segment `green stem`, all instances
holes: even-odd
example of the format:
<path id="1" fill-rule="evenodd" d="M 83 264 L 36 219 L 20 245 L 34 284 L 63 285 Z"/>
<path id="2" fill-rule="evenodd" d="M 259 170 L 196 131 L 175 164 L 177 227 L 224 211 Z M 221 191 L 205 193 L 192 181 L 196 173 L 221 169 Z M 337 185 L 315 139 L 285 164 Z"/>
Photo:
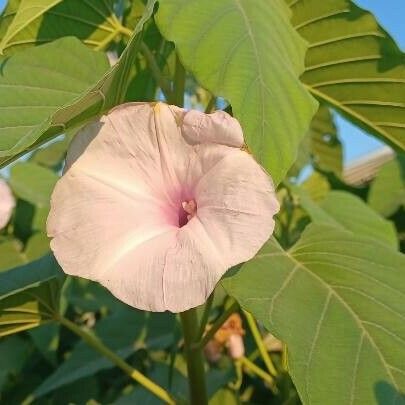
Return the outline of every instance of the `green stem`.
<path id="1" fill-rule="evenodd" d="M 269 354 L 263 343 L 262 337 L 258 328 L 255 320 L 251 314 L 245 311 L 244 310 L 244 314 L 246 318 L 252 334 L 267 369 L 268 369 L 269 373 L 275 376 L 277 375 L 277 371 L 274 366 Z"/>
<path id="2" fill-rule="evenodd" d="M 216 97 L 212 95 L 206 107 L 205 112 L 206 114 L 211 113 L 212 110 L 215 104 L 216 98 Z"/>
<path id="3" fill-rule="evenodd" d="M 143 41 L 141 44 L 141 51 L 145 58 L 147 62 L 152 74 L 158 85 L 161 89 L 167 101 L 172 97 L 172 92 L 170 86 L 170 84 L 163 75 L 153 54 L 147 45 Z"/>
<path id="4" fill-rule="evenodd" d="M 192 405 L 207 405 L 208 401 L 206 388 L 204 363 L 202 350 L 198 343 L 199 341 L 199 334 L 198 319 L 195 307 L 194 308 L 180 314 L 183 330 L 187 363 L 188 376 L 190 392 L 190 401 Z"/>
<path id="5" fill-rule="evenodd" d="M 201 318 L 199 332 L 199 339 L 201 339 L 204 334 L 207 323 L 209 318 L 210 310 L 211 310 L 214 297 L 214 290 L 209 297 L 204 307 L 204 311 L 202 316 Z"/>
<path id="6" fill-rule="evenodd" d="M 168 392 L 148 378 L 132 367 L 116 354 L 103 344 L 101 340 L 95 336 L 83 329 L 73 322 L 63 316 L 59 316 L 58 321 L 67 328 L 84 340 L 89 345 L 106 357 L 114 364 L 125 372 L 129 376 L 166 403 L 171 405 L 175 405 L 175 401 Z"/>
<path id="7" fill-rule="evenodd" d="M 273 377 L 269 374 L 267 373 L 257 366 L 247 358 L 243 357 L 239 359 L 242 365 L 244 366 L 253 373 L 255 374 L 268 383 L 272 390 L 275 390 L 275 385 Z"/>
<path id="8" fill-rule="evenodd" d="M 177 54 L 176 57 L 176 61 L 175 76 L 174 81 L 175 85 L 174 92 L 172 96 L 171 103 L 180 107 L 183 107 L 184 103 L 185 81 L 185 70 Z"/>
<path id="9" fill-rule="evenodd" d="M 202 348 L 210 341 L 218 330 L 229 317 L 232 313 L 236 312 L 239 308 L 238 302 L 234 301 L 221 315 L 214 323 L 210 329 L 205 334 L 201 340 L 199 344 Z"/>
<path id="10" fill-rule="evenodd" d="M 119 25 L 117 27 L 118 29 L 121 33 L 129 38 L 131 38 L 133 31 L 119 23 Z"/>

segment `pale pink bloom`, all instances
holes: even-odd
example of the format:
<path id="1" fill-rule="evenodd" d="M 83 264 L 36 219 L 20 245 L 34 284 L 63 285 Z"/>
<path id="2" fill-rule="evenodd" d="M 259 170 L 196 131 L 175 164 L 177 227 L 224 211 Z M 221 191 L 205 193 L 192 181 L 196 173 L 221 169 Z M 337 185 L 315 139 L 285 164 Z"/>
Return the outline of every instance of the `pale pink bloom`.
<path id="1" fill-rule="evenodd" d="M 0 229 L 3 229 L 8 223 L 11 217 L 12 213 L 15 206 L 15 200 L 13 195 L 8 185 L 4 180 L 0 179 Z"/>
<path id="2" fill-rule="evenodd" d="M 229 356 L 234 360 L 239 359 L 244 356 L 245 352 L 244 342 L 243 341 L 243 337 L 239 334 L 231 334 L 228 339 L 228 340 L 226 344 Z"/>
<path id="3" fill-rule="evenodd" d="M 68 153 L 65 173 L 57 184 L 52 197 L 47 227 L 52 249 L 58 261 L 66 273 L 98 281 L 106 287 L 119 299 L 132 306 L 143 310 L 180 312 L 204 303 L 224 273 L 231 267 L 252 258 L 272 233 L 274 226 L 273 216 L 279 209 L 271 179 L 247 152 L 240 149 L 243 145 L 243 134 L 238 121 L 222 111 L 208 115 L 163 104 L 132 103 L 119 106 L 98 121 L 87 126 L 75 138 Z"/>

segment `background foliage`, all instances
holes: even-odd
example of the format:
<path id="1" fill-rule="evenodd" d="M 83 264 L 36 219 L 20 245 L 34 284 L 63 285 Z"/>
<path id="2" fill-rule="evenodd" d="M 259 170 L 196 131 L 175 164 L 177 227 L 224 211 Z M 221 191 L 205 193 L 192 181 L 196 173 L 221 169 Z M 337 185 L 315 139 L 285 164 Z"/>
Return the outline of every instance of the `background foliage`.
<path id="1" fill-rule="evenodd" d="M 161 403 L 158 399 L 75 334 L 69 319 L 85 333 L 100 340 L 118 356 L 169 391 L 180 404 L 189 400 L 180 323 L 176 315 L 146 313 L 128 308 L 95 283 L 63 276 L 49 249 L 45 228 L 50 195 L 60 174 L 69 141 L 82 126 L 121 102 L 164 99 L 174 104 L 184 99 L 187 106 L 206 110 L 225 109 L 241 121 L 249 151 L 273 175 L 282 207 L 274 236 L 253 260 L 229 271 L 217 289 L 207 311 L 199 307 L 200 317 L 211 325 L 233 311 L 243 314 L 246 361 L 234 361 L 224 352 L 218 362 L 208 364 L 206 373 L 210 403 L 307 404 L 405 404 L 405 258 L 405 156 L 405 56 L 372 15 L 349 0 L 255 0 L 198 1 L 194 0 L 80 0 L 10 0 L 0 20 L 0 166 L 12 163 L 7 180 L 18 202 L 11 221 L 0 234 L 0 402 L 7 404 Z M 342 145 L 333 118 L 332 109 L 394 148 L 395 157 L 380 167 L 376 175 L 353 184 L 348 182 L 342 162 Z M 258 333 L 247 313 L 253 314 L 259 325 Z M 173 86 L 185 75 L 184 89 Z"/>

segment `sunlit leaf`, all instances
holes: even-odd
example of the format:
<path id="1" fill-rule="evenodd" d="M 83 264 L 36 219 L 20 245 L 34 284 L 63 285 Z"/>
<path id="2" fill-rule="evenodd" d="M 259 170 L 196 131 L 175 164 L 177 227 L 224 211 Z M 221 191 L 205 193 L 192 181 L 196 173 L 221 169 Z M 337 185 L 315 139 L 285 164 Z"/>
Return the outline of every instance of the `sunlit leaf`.
<path id="1" fill-rule="evenodd" d="M 29 238 L 25 246 L 24 253 L 26 260 L 30 262 L 39 259 L 50 251 L 49 239 L 45 232 L 36 232 Z"/>
<path id="2" fill-rule="evenodd" d="M 20 198 L 40 207 L 45 207 L 49 205 L 50 197 L 54 187 L 59 177 L 55 172 L 31 162 L 21 162 L 23 163 L 18 163 L 11 168 L 10 184 L 15 194 Z"/>
<path id="3" fill-rule="evenodd" d="M 201 6 L 201 1 L 179 0 L 165 0 L 160 3 L 156 19 L 158 25 L 165 37 L 175 43 L 183 63 L 195 76 L 201 85 L 216 95 L 223 97 L 231 103 L 234 115 L 241 122 L 248 146 L 259 161 L 270 172 L 277 183 L 282 179 L 295 159 L 299 144 L 304 135 L 317 106 L 297 79 L 302 70 L 306 46 L 289 24 L 289 11 L 281 1 L 208 0 Z"/>
<path id="4" fill-rule="evenodd" d="M 370 187 L 368 198 L 368 203 L 377 211 L 387 217 L 395 213 L 401 206 L 405 208 L 405 157 L 400 157 L 385 164 L 378 172 Z"/>
<path id="5" fill-rule="evenodd" d="M 332 191 L 327 194 L 325 199 L 318 204 L 316 203 L 302 190 L 295 188 L 295 192 L 299 195 L 299 203 L 308 213 L 314 223 L 321 224 L 331 225 L 343 230 L 348 230 L 359 236 L 367 238 L 371 238 L 381 243 L 397 248 L 398 242 L 394 225 L 380 216 L 358 197 L 349 193 L 341 191 Z"/>
<path id="6" fill-rule="evenodd" d="M 7 54 L 29 46 L 42 44 L 66 36 L 75 36 L 83 41 L 86 45 L 100 49 L 104 47 L 119 35 L 121 25 L 114 13 L 112 0 L 101 1 L 97 0 L 35 0 L 35 4 L 30 0 L 14 0 L 8 4 L 5 13 L 4 22 L 0 21 L 0 33 L 3 24 L 7 24 L 7 31 L 0 44 L 0 50 Z"/>
<path id="7" fill-rule="evenodd" d="M 293 12 L 292 22 L 296 29 L 310 45 L 306 57 L 306 70 L 302 78 L 308 89 L 316 98 L 334 108 L 354 122 L 394 146 L 405 149 L 405 56 L 384 29 L 380 27 L 373 15 L 359 8 L 351 0 L 308 0 L 304 1 L 286 0 Z"/>
<path id="8" fill-rule="evenodd" d="M 321 104 L 317 112 L 313 118 L 308 133 L 301 143 L 298 153 L 298 157 L 290 171 L 290 175 L 297 175 L 301 169 L 307 165 L 311 164 L 323 171 L 329 172 L 333 172 L 337 175 L 341 174 L 343 163 L 343 154 L 342 145 L 338 136 L 336 127 L 330 110 L 325 105 Z"/>
<path id="9" fill-rule="evenodd" d="M 74 38 L 64 38 L 49 44 L 29 49 L 0 61 L 2 73 L 0 77 L 0 108 L 2 112 L 0 116 L 0 163 L 6 163 L 9 158 L 19 154 L 36 143 L 41 143 L 64 131 L 69 126 L 69 122 L 81 113 L 85 114 L 90 103 L 81 103 L 81 109 L 73 107 L 81 95 L 88 90 L 107 69 L 108 65 L 105 55 L 100 54 L 90 50 Z M 93 115 L 100 110 L 102 102 L 92 110 Z"/>
<path id="10" fill-rule="evenodd" d="M 72 137 L 66 136 L 61 140 L 56 141 L 49 145 L 46 145 L 46 147 L 38 149 L 33 155 L 30 160 L 42 166 L 54 169 L 55 168 L 60 168 L 66 154 L 66 152 Z"/>
<path id="11" fill-rule="evenodd" d="M 304 404 L 379 404 L 400 403 L 400 392 L 405 390 L 405 308 L 404 304 L 405 286 L 403 279 L 405 264 L 405 256 L 384 245 L 333 227 L 321 225 L 310 225 L 306 229 L 298 243 L 286 252 L 273 240 L 266 244 L 256 257 L 226 277 L 222 282 L 229 294 L 235 297 L 244 308 L 252 313 L 273 333 L 288 345 L 289 370 Z M 391 390 L 383 389 L 384 385 L 390 386 Z"/>
<path id="12" fill-rule="evenodd" d="M 8 240 L 0 242 L 0 272 L 26 263 L 25 256 L 21 253 L 22 249 L 22 244 L 16 240 Z"/>
<path id="13" fill-rule="evenodd" d="M 79 126 L 114 106 L 123 102 L 127 90 L 130 68 L 136 56 L 143 24 L 149 19 L 153 11 L 155 0 L 149 0 L 143 16 L 135 29 L 132 37 L 117 63 L 103 75 L 108 66 L 105 55 L 92 51 L 73 38 L 63 38 L 46 45 L 29 49 L 21 53 L 17 53 L 3 61 L 3 76 L 0 76 L 0 88 L 7 97 L 2 97 L 0 101 L 0 109 L 11 109 L 8 113 L 0 116 L 0 166 L 8 163 L 27 151 L 62 133 L 67 129 Z M 50 90 L 49 83 L 53 86 Z"/>
<path id="14" fill-rule="evenodd" d="M 14 17 L 12 21 L 8 27 L 6 32 L 0 43 L 0 54 L 2 54 L 12 38 L 13 38 L 36 19 L 46 12 L 48 10 L 61 1 L 62 0 L 21 0 Z M 11 10 L 6 10 L 6 13 L 9 14 Z"/>

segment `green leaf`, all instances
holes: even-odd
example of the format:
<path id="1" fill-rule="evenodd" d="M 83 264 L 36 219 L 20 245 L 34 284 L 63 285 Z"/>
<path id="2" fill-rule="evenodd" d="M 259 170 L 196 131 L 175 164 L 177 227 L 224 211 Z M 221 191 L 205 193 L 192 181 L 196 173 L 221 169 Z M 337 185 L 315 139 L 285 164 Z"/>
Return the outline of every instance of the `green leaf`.
<path id="1" fill-rule="evenodd" d="M 283 178 L 295 159 L 300 142 L 309 126 L 310 119 L 315 112 L 316 104 L 298 80 L 298 76 L 302 73 L 306 46 L 289 24 L 289 10 L 281 0 L 260 0 L 255 2 L 239 0 L 206 0 L 203 6 L 199 0 L 165 0 L 160 3 L 156 21 L 164 36 L 175 43 L 183 63 L 195 76 L 201 85 L 216 95 L 224 97 L 231 103 L 234 115 L 241 123 L 248 146 L 258 160 L 271 174 L 276 183 Z"/>
<path id="2" fill-rule="evenodd" d="M 16 208 L 14 216 L 13 226 L 13 230 L 16 237 L 21 240 L 25 242 L 34 234 L 38 232 L 46 233 L 46 221 L 48 214 L 49 210 L 49 206 L 42 207 L 34 206 L 33 204 L 29 203 L 24 200 L 18 199 Z"/>
<path id="3" fill-rule="evenodd" d="M 64 38 L 49 44 L 29 49 L 0 61 L 2 73 L 0 77 L 0 87 L 1 91 L 0 108 L 3 112 L 0 116 L 0 163 L 5 163 L 12 157 L 17 156 L 35 144 L 43 143 L 62 132 L 71 125 L 70 121 L 75 118 L 81 113 L 85 114 L 88 108 L 94 105 L 94 100 L 90 106 L 87 102 L 79 103 L 78 98 L 87 91 L 106 70 L 108 65 L 105 55 L 90 50 L 74 38 Z M 95 110 L 87 115 L 92 116 L 100 111 L 102 103 L 97 104 Z"/>
<path id="4" fill-rule="evenodd" d="M 0 301 L 14 294 L 20 293 L 29 288 L 38 286 L 41 284 L 56 278 L 61 277 L 62 273 L 56 261 L 52 255 L 48 255 L 40 259 L 5 272 L 0 272 Z"/>
<path id="5" fill-rule="evenodd" d="M 60 289 L 60 283 L 57 278 L 36 287 L 27 288 L 17 294 L 12 295 L 0 300 L 0 337 L 16 333 L 36 327 L 44 323 L 54 320 L 58 309 L 58 296 Z"/>
<path id="6" fill-rule="evenodd" d="M 10 374 L 14 375 L 18 373 L 23 367 L 30 354 L 30 347 L 26 340 L 18 336 L 11 336 L 5 339 L 3 338 L 0 342 L 0 355 L 2 367 L 0 369 L 0 390 L 10 375 Z"/>
<path id="7" fill-rule="evenodd" d="M 26 261 L 24 257 L 21 253 L 22 248 L 21 244 L 16 240 L 7 240 L 0 242 L 0 272 L 26 263 Z"/>
<path id="8" fill-rule="evenodd" d="M 405 157 L 399 157 L 382 166 L 371 184 L 368 197 L 368 202 L 371 207 L 384 216 L 388 217 L 395 213 L 401 206 L 405 207 Z"/>
<path id="9" fill-rule="evenodd" d="M 328 107 L 322 104 L 313 118 L 308 132 L 301 144 L 298 153 L 298 157 L 293 167 L 289 172 L 293 175 L 297 175 L 300 170 L 306 165 L 311 163 L 316 167 L 325 172 L 333 172 L 338 176 L 341 174 L 343 165 L 343 154 L 342 145 L 338 136 L 336 127 L 331 113 Z"/>
<path id="10" fill-rule="evenodd" d="M 10 183 L 14 193 L 20 198 L 40 207 L 48 207 L 52 191 L 59 177 L 53 171 L 31 162 L 21 162 L 23 163 L 18 163 L 11 168 Z"/>
<path id="11" fill-rule="evenodd" d="M 42 166 L 47 167 L 53 169 L 57 168 L 58 169 L 60 168 L 64 159 L 69 145 L 72 138 L 70 136 L 66 136 L 61 140 L 59 140 L 52 143 L 51 144 L 37 150 L 29 160 L 32 161 Z"/>
<path id="12" fill-rule="evenodd" d="M 240 270 L 230 274 L 222 281 L 229 294 L 235 297 L 244 308 L 253 314 L 273 333 L 288 344 L 289 370 L 304 404 L 388 404 L 400 399 L 400 392 L 405 390 L 405 308 L 404 304 L 405 291 L 404 276 L 405 256 L 383 245 L 334 227 L 319 225 L 309 225 L 298 242 L 290 251 L 285 251 L 273 240 L 269 241 L 255 258 L 243 265 Z M 381 382 L 392 386 L 392 390 L 379 390 Z"/>
<path id="13" fill-rule="evenodd" d="M 303 190 L 305 190 L 311 198 L 311 199 L 315 201 L 319 201 L 323 200 L 329 191 L 331 187 L 326 177 L 317 171 L 314 171 L 308 179 L 303 182 L 301 186 Z"/>
<path id="14" fill-rule="evenodd" d="M 306 57 L 306 71 L 301 78 L 309 90 L 319 101 L 324 102 L 337 110 L 350 120 L 393 146 L 405 148 L 405 56 L 384 29 L 380 27 L 372 14 L 361 9 L 349 0 L 310 0 L 304 1 L 286 0 L 293 12 L 292 23 L 303 38 L 308 41 L 309 47 Z"/>
<path id="15" fill-rule="evenodd" d="M 188 381 L 185 375 L 179 371 L 176 367 L 172 369 L 171 384 L 169 384 L 170 367 L 165 364 L 159 363 L 154 365 L 153 369 L 149 376 L 149 378 L 163 388 L 169 391 L 176 399 L 178 403 L 187 403 L 188 393 Z M 133 404 L 152 405 L 159 405 L 163 402 L 149 391 L 141 386 L 136 386 L 130 394 L 121 397 L 114 403 L 117 405 L 129 405 Z"/>
<path id="16" fill-rule="evenodd" d="M 28 264 L 0 273 L 0 337 L 33 328 L 54 319 L 59 307 L 59 295 L 62 279 L 62 274 L 53 256 L 49 255 Z"/>
<path id="17" fill-rule="evenodd" d="M 3 54 L 4 50 L 7 46 L 12 38 L 13 38 L 20 32 L 29 25 L 36 19 L 42 15 L 48 10 L 61 1 L 62 0 L 21 0 L 20 4 L 14 17 L 5 34 L 0 43 L 0 54 Z"/>
<path id="18" fill-rule="evenodd" d="M 187 398 L 189 398 L 189 390 L 188 381 L 186 375 L 187 365 L 183 356 L 177 356 L 172 371 L 169 364 L 159 363 L 155 364 L 149 376 L 152 380 L 171 393 L 179 404 L 187 403 Z M 222 369 L 214 368 L 210 368 L 206 373 L 207 394 L 209 399 L 209 403 L 215 403 L 214 398 L 216 397 L 215 393 L 220 392 L 221 388 L 234 381 L 236 377 L 232 368 L 226 368 Z M 134 387 L 133 391 L 127 395 L 121 397 L 114 403 L 117 405 L 143 404 L 154 405 L 160 405 L 161 401 L 153 394 L 140 385 Z M 223 399 L 230 399 L 226 395 Z M 228 401 L 222 403 L 228 405 Z"/>
<path id="19" fill-rule="evenodd" d="M 392 222 L 386 220 L 379 215 L 358 197 L 352 194 L 341 191 L 332 191 L 327 194 L 325 199 L 318 204 L 298 188 L 294 188 L 295 192 L 299 194 L 300 204 L 308 213 L 314 223 L 319 224 L 332 225 L 342 230 L 346 230 L 352 232 L 356 235 L 366 238 L 370 238 L 382 243 L 384 243 L 396 249 L 398 246 L 398 242 L 395 228 Z"/>
<path id="20" fill-rule="evenodd" d="M 49 239 L 45 233 L 41 232 L 37 232 L 29 238 L 27 242 L 23 253 L 27 260 L 28 261 L 33 261 L 38 259 L 50 252 L 50 246 Z"/>
<path id="21" fill-rule="evenodd" d="M 32 0 L 17 0 L 9 3 L 5 11 L 4 23 L 8 26 L 3 31 L 7 31 L 0 44 L 0 51 L 9 54 L 26 47 L 52 41 L 67 36 L 73 35 L 80 39 L 87 45 L 101 50 L 119 35 L 121 24 L 114 14 L 113 5 L 113 0 L 102 1 L 98 0 L 52 0 L 35 0 L 36 6 L 32 8 Z M 0 34 L 2 27 L 0 25 Z"/>
<path id="22" fill-rule="evenodd" d="M 0 76 L 0 87 L 10 88 L 3 93 L 9 96 L 0 101 L 7 108 L 17 102 L 19 106 L 11 113 L 0 117 L 0 166 L 10 162 L 20 155 L 71 128 L 76 128 L 105 111 L 109 110 L 114 106 L 123 102 L 127 90 L 130 70 L 138 50 L 140 36 L 144 23 L 149 19 L 153 12 L 155 0 L 148 0 L 144 15 L 139 21 L 127 46 L 117 63 L 102 76 L 107 66 L 106 56 L 90 50 L 73 38 L 64 38 L 43 46 L 36 47 L 14 55 L 3 62 L 3 76 Z M 44 99 L 53 105 L 43 111 Z M 56 88 L 48 90 L 50 81 Z"/>
<path id="23" fill-rule="evenodd" d="M 56 323 L 48 323 L 40 326 L 40 327 L 30 330 L 29 334 L 36 347 L 39 351 L 44 357 L 51 365 L 56 366 L 57 362 L 57 351 L 59 344 L 59 335 L 60 325 Z"/>
<path id="24" fill-rule="evenodd" d="M 322 171 L 333 172 L 338 175 L 341 175 L 343 164 L 343 156 L 342 145 L 337 134 L 337 130 L 331 113 L 329 109 L 322 104 L 314 117 L 311 124 L 309 133 L 310 139 L 311 155 L 314 165 Z"/>
<path id="25" fill-rule="evenodd" d="M 147 313 L 135 310 L 130 307 L 125 307 L 120 311 L 97 322 L 94 332 L 109 348 L 117 353 L 121 358 L 128 358 L 134 351 L 143 347 L 151 350 L 172 344 L 174 324 L 175 319 L 173 314 L 163 313 Z M 67 360 L 34 391 L 34 397 L 39 397 L 62 386 L 87 376 L 93 375 L 99 371 L 115 367 L 112 363 L 82 341 L 75 346 Z"/>
<path id="26" fill-rule="evenodd" d="M 61 285 L 63 279 L 62 274 L 53 256 L 49 255 L 28 264 L 0 273 L 0 337 L 36 327 L 47 322 L 54 320 L 59 307 L 59 296 Z"/>

